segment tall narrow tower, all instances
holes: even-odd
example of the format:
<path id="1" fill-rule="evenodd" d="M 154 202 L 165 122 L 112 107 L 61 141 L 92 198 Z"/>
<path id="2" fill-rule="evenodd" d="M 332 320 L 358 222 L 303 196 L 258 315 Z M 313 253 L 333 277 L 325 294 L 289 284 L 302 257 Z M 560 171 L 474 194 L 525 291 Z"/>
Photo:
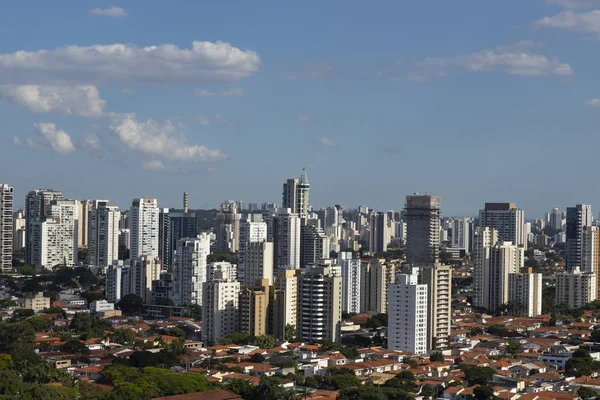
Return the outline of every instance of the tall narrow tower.
<path id="1" fill-rule="evenodd" d="M 10 271 L 12 268 L 13 232 L 13 188 L 4 184 L 0 184 L 0 269 L 3 271 Z"/>
<path id="2" fill-rule="evenodd" d="M 407 263 L 414 266 L 430 266 L 439 262 L 439 250 L 440 242 L 439 238 L 440 228 L 440 196 L 420 195 L 416 194 L 406 196 L 405 218 L 407 225 L 407 236 L 406 259 Z"/>
<path id="3" fill-rule="evenodd" d="M 300 179 L 291 178 L 286 181 L 283 186 L 282 208 L 286 208 L 290 209 L 292 213 L 298 214 L 300 218 L 304 218 L 308 216 L 309 196 L 310 186 L 306 172 L 306 168 L 304 168 Z"/>

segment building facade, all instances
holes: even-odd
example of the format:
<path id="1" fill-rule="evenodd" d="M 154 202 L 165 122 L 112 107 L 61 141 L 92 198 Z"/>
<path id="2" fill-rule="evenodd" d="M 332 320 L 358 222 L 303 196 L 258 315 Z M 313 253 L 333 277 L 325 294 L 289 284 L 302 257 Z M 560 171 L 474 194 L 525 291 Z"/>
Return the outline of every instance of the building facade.
<path id="1" fill-rule="evenodd" d="M 88 213 L 88 227 L 89 231 L 87 235 L 88 259 L 88 263 L 95 266 L 106 267 L 112 264 L 114 260 L 118 260 L 119 238 L 119 228 L 120 214 L 118 207 L 105 200 L 95 200 Z"/>
<path id="2" fill-rule="evenodd" d="M 130 235 L 130 258 L 134 259 L 143 256 L 147 256 L 155 258 L 159 256 L 159 210 L 157 200 L 148 198 L 139 198 L 133 200 L 129 213 Z"/>
<path id="3" fill-rule="evenodd" d="M 11 271 L 12 267 L 13 241 L 13 188 L 5 184 L 0 184 L 0 270 L 4 272 Z"/>
<path id="4" fill-rule="evenodd" d="M 408 195 L 406 199 L 405 213 L 404 217 L 407 225 L 406 256 L 406 261 L 409 265 L 418 266 L 432 265 L 439 262 L 440 234 L 440 206 L 441 196 L 419 195 Z"/>
<path id="5" fill-rule="evenodd" d="M 498 235 L 498 240 L 504 242 L 512 242 L 513 244 L 527 248 L 527 239 L 524 233 L 524 214 L 523 210 L 517 208 L 515 203 L 485 203 L 484 209 L 479 211 L 479 227 L 489 227 L 495 229 Z"/>
<path id="6" fill-rule="evenodd" d="M 337 262 L 341 270 L 343 289 L 342 311 L 348 313 L 360 313 L 361 309 L 361 260 L 358 258 L 353 258 L 352 252 L 339 252 Z"/>
<path id="7" fill-rule="evenodd" d="M 193 304 L 202 305 L 203 297 L 202 293 L 203 287 L 203 283 L 207 282 L 207 258 L 210 253 L 210 237 L 206 232 L 194 238 L 184 238 L 179 241 L 174 262 L 173 273 L 174 290 L 173 301 L 178 305 L 189 305 Z"/>
<path id="8" fill-rule="evenodd" d="M 338 268 L 324 265 L 322 266 L 313 266 L 305 268 L 301 278 L 300 306 L 300 317 L 301 325 L 299 331 L 300 337 L 305 340 L 313 341 L 326 339 L 325 340 L 337 341 L 339 334 L 339 324 L 342 318 L 342 279 Z"/>

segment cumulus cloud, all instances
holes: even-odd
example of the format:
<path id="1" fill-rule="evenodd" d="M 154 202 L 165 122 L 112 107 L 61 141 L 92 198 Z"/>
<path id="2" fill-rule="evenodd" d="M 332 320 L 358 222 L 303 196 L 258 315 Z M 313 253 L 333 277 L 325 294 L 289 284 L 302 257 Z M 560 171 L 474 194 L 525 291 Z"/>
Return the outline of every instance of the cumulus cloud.
<path id="1" fill-rule="evenodd" d="M 111 6 L 113 7 L 105 8 L 107 9 L 95 8 L 90 10 L 89 13 L 93 15 L 105 16 L 110 17 L 124 17 L 128 15 L 126 11 L 123 8 L 119 7 Z"/>
<path id="2" fill-rule="evenodd" d="M 593 107 L 597 107 L 600 106 L 600 98 L 591 98 L 585 102 L 585 105 Z"/>
<path id="3" fill-rule="evenodd" d="M 578 12 L 570 10 L 566 10 L 554 16 L 548 16 L 536 21 L 536 25 L 543 27 L 557 28 L 566 30 L 596 34 L 600 39 L 600 10 L 594 10 L 587 12 Z"/>
<path id="4" fill-rule="evenodd" d="M 91 82 L 150 82 L 173 83 L 224 82 L 242 79 L 257 71 L 260 63 L 260 58 L 256 51 L 239 49 L 226 42 L 193 41 L 191 48 L 181 48 L 173 44 L 167 44 L 145 47 L 138 47 L 132 44 L 121 44 L 80 46 L 72 45 L 51 50 L 23 51 L 0 54 L 0 81 L 11 82 L 43 83 L 60 81 Z"/>
<path id="5" fill-rule="evenodd" d="M 162 161 L 158 160 L 153 160 L 151 161 L 143 162 L 142 164 L 142 168 L 152 171 L 164 171 L 171 170 L 171 168 L 163 164 Z"/>
<path id="6" fill-rule="evenodd" d="M 85 147 L 89 148 L 90 149 L 96 149 L 94 150 L 100 149 L 101 145 L 99 139 L 97 135 L 93 133 L 91 133 L 85 135 L 83 140 Z"/>
<path id="7" fill-rule="evenodd" d="M 546 0 L 547 5 L 554 5 L 562 7 L 569 9 L 584 8 L 592 8 L 600 5 L 600 0 Z"/>
<path id="8" fill-rule="evenodd" d="M 546 76 L 569 77 L 574 73 L 570 65 L 562 62 L 555 58 L 550 59 L 543 55 L 531 52 L 529 48 L 535 44 L 528 42 L 519 42 L 513 45 L 504 46 L 449 58 L 429 58 L 420 63 L 421 66 L 436 69 L 448 67 L 458 67 L 473 71 L 496 70 L 501 70 L 512 75 L 537 76 Z"/>
<path id="9" fill-rule="evenodd" d="M 245 94 L 244 90 L 240 88 L 232 88 L 219 91 L 212 91 L 200 88 L 195 90 L 195 95 L 201 97 L 214 97 L 218 96 L 223 97 L 233 97 L 244 96 Z"/>
<path id="10" fill-rule="evenodd" d="M 326 137 L 321 137 L 320 139 L 320 143 L 325 146 L 331 147 L 335 146 L 335 142 L 331 139 Z"/>
<path id="11" fill-rule="evenodd" d="M 60 85 L 2 85 L 0 88 L 0 97 L 10 102 L 27 108 L 31 111 L 39 113 L 56 112 L 87 117 L 97 117 L 102 115 L 106 102 L 100 98 L 99 93 L 96 87 L 92 85 L 78 85 L 74 86 Z"/>
<path id="12" fill-rule="evenodd" d="M 218 150 L 208 148 L 204 146 L 191 144 L 188 141 L 182 134 L 178 133 L 176 128 L 171 121 L 167 121 L 165 124 L 161 125 L 152 120 L 148 120 L 144 122 L 137 121 L 134 116 L 130 115 L 115 116 L 111 128 L 117 135 L 120 140 L 129 148 L 143 153 L 162 157 L 176 161 L 207 162 L 216 162 L 225 160 L 228 155 Z"/>
<path id="13" fill-rule="evenodd" d="M 72 153 L 75 149 L 71 139 L 70 135 L 63 130 L 57 129 L 55 124 L 51 123 L 39 123 L 34 125 L 35 126 L 43 138 L 45 143 L 51 147 L 56 151 L 61 154 L 66 155 Z"/>

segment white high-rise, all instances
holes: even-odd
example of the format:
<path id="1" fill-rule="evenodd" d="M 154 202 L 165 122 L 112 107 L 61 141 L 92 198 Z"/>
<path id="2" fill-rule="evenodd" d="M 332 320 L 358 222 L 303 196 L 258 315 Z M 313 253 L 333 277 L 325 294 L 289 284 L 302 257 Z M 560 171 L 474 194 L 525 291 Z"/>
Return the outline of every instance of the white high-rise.
<path id="1" fill-rule="evenodd" d="M 160 259 L 151 257 L 146 256 L 124 261 L 120 260 L 116 260 L 107 268 L 106 287 L 106 299 L 110 302 L 118 302 L 128 294 L 134 294 L 142 298 L 144 304 L 150 304 L 152 299 L 152 282 L 159 280 L 162 269 Z"/>
<path id="2" fill-rule="evenodd" d="M 473 242 L 474 240 L 472 257 L 474 266 L 473 269 L 473 280 L 474 294 L 473 301 L 475 306 L 484 307 L 488 303 L 487 290 L 489 278 L 489 272 L 492 247 L 498 242 L 498 235 L 495 229 L 488 227 L 476 227 L 474 231 Z"/>
<path id="3" fill-rule="evenodd" d="M 174 291 L 173 298 L 174 302 L 179 305 L 186 305 L 195 304 L 202 305 L 203 297 L 202 293 L 203 285 L 207 280 L 207 258 L 210 253 L 210 237 L 208 233 L 203 233 L 195 238 L 186 238 L 182 239 L 178 242 L 175 256 L 173 272 Z"/>
<path id="4" fill-rule="evenodd" d="M 584 255 L 583 236 L 586 227 L 592 226 L 593 218 L 591 205 L 583 204 L 578 204 L 574 207 L 568 207 L 566 215 L 566 246 L 565 269 L 568 271 L 576 267 L 581 267 Z"/>
<path id="5" fill-rule="evenodd" d="M 296 269 L 300 268 L 301 239 L 301 222 L 299 216 L 288 209 L 281 210 L 276 219 L 274 230 L 276 265 L 280 269 Z"/>
<path id="6" fill-rule="evenodd" d="M 12 267 L 13 235 L 13 188 L 5 184 L 0 184 L 0 271 L 10 271 Z"/>
<path id="7" fill-rule="evenodd" d="M 291 326 L 297 328 L 299 302 L 299 295 L 298 290 L 300 270 L 281 270 L 276 273 L 274 282 L 275 292 L 275 296 L 273 321 L 273 331 L 274 335 L 277 339 L 284 340 L 285 336 L 286 327 Z"/>
<path id="8" fill-rule="evenodd" d="M 526 273 L 513 273 L 509 274 L 508 284 L 509 290 L 509 303 L 514 314 L 526 317 L 536 317 L 542 313 L 542 273 Z"/>
<path id="9" fill-rule="evenodd" d="M 471 237 L 471 226 L 472 222 L 471 218 L 455 218 L 452 222 L 451 228 L 452 230 L 452 239 L 451 244 L 453 248 L 464 249 L 467 254 L 470 252 L 471 245 L 470 241 Z"/>
<path id="10" fill-rule="evenodd" d="M 485 203 L 484 209 L 479 211 L 479 227 L 490 227 L 495 229 L 498 234 L 498 240 L 504 242 L 512 242 L 513 244 L 527 248 L 527 239 L 524 234 L 524 214 L 523 210 L 517 208 L 515 203 Z"/>
<path id="11" fill-rule="evenodd" d="M 283 184 L 282 204 L 282 208 L 289 209 L 291 213 L 298 214 L 300 218 L 304 218 L 308 216 L 309 200 L 309 195 L 310 185 L 306 173 L 306 169 L 304 168 L 300 179 L 289 179 Z"/>
<path id="12" fill-rule="evenodd" d="M 210 345 L 217 343 L 222 338 L 232 333 L 239 332 L 239 298 L 241 286 L 239 282 L 225 279 L 221 277 L 217 276 L 212 281 L 203 283 L 202 294 L 202 320 L 203 324 L 202 338 L 204 342 Z"/>
<path id="13" fill-rule="evenodd" d="M 20 209 L 14 214 L 13 221 L 13 250 L 20 250 L 25 248 L 27 244 L 26 239 L 26 221 L 24 213 L 22 209 Z"/>
<path id="14" fill-rule="evenodd" d="M 118 259 L 119 237 L 119 223 L 121 214 L 116 206 L 105 200 L 96 200 L 93 203 L 88 215 L 88 227 L 89 231 L 87 235 L 88 257 L 88 263 L 95 266 L 104 267 L 112 265 L 113 261 Z"/>
<path id="15" fill-rule="evenodd" d="M 63 197 L 60 191 L 49 189 L 40 189 L 29 192 L 26 197 L 25 206 L 26 228 L 26 237 L 27 241 L 25 259 L 26 265 L 39 265 L 40 259 L 39 253 L 40 249 L 39 228 L 36 237 L 33 233 L 33 224 L 42 223 L 47 216 L 47 205 L 53 200 L 62 200 Z M 38 252 L 35 256 L 38 259 L 34 260 L 34 251 Z"/>
<path id="16" fill-rule="evenodd" d="M 159 211 L 158 204 L 156 199 L 142 198 L 138 198 L 133 200 L 129 215 L 130 223 L 130 258 L 134 259 L 142 256 L 159 257 Z"/>
<path id="17" fill-rule="evenodd" d="M 449 340 L 451 328 L 451 321 L 452 317 L 451 308 L 452 299 L 451 295 L 452 281 L 452 267 L 447 265 L 436 264 L 431 267 L 424 267 L 420 268 L 419 277 L 419 283 L 428 285 L 428 320 L 427 324 L 428 336 L 428 349 L 433 350 L 441 350 L 449 347 Z"/>
<path id="18" fill-rule="evenodd" d="M 390 291 L 388 311 L 389 318 L 388 331 L 388 349 L 409 352 L 412 354 L 425 354 L 428 350 L 428 284 L 418 284 L 418 276 L 415 272 L 414 274 L 399 274 L 396 279 L 396 283 L 390 285 Z"/>
<path id="19" fill-rule="evenodd" d="M 255 285 L 259 280 L 268 280 L 270 286 L 271 284 L 272 286 L 274 274 L 274 265 L 273 258 L 274 246 L 272 242 L 249 242 L 246 248 L 245 273 L 243 282 L 245 286 L 250 287 Z"/>
<path id="20" fill-rule="evenodd" d="M 494 311 L 499 310 L 501 306 L 506 305 L 509 301 L 509 275 L 515 273 L 519 273 L 524 264 L 524 249 L 509 242 L 498 242 L 491 250 L 489 263 L 487 267 L 484 271 L 484 275 L 487 278 L 484 283 L 483 307 L 489 310 Z"/>
<path id="21" fill-rule="evenodd" d="M 338 264 L 341 269 L 343 289 L 342 311 L 348 313 L 360 313 L 361 299 L 361 260 L 352 256 L 352 252 L 340 252 L 338 255 Z"/>
<path id="22" fill-rule="evenodd" d="M 262 215 L 258 214 L 250 214 L 245 221 L 241 222 L 240 227 L 240 234 L 238 258 L 238 270 L 240 279 L 246 279 L 244 278 L 246 267 L 246 252 L 247 246 L 251 243 L 258 243 L 267 241 L 267 223 L 262 219 Z"/>
<path id="23" fill-rule="evenodd" d="M 71 267 L 77 264 L 77 212 L 76 201 L 72 200 L 52 200 L 45 207 L 46 216 L 40 219 L 35 219 L 30 226 L 31 233 L 28 241 L 30 245 L 30 255 L 32 258 L 32 264 L 39 268 L 44 267 L 50 269 L 60 265 Z"/>
<path id="24" fill-rule="evenodd" d="M 579 267 L 575 267 L 568 271 L 556 274 L 556 295 L 555 304 L 566 304 L 571 309 L 578 309 L 582 308 L 588 303 L 597 298 L 597 275 L 593 273 L 581 271 Z"/>

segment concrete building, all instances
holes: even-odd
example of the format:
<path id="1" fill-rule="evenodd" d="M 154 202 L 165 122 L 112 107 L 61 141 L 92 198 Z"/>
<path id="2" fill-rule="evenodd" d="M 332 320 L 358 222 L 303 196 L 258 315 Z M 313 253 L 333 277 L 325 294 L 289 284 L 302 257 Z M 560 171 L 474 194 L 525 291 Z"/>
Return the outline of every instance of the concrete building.
<path id="1" fill-rule="evenodd" d="M 256 336 L 268 334 L 270 329 L 269 322 L 270 292 L 271 287 L 268 280 L 259 280 L 256 284 L 251 286 L 242 288 L 240 291 L 239 305 L 240 319 L 239 326 L 240 332 Z"/>
<path id="2" fill-rule="evenodd" d="M 472 247 L 471 240 L 471 236 L 472 218 L 454 218 L 451 225 L 452 233 L 452 237 L 451 244 L 452 248 L 464 249 L 466 254 L 470 254 Z"/>
<path id="3" fill-rule="evenodd" d="M 524 266 L 524 249 L 509 242 L 497 242 L 491 249 L 489 262 L 484 270 L 483 307 L 492 312 L 496 312 L 509 302 L 509 274 L 519 273 Z"/>
<path id="4" fill-rule="evenodd" d="M 409 265 L 418 266 L 432 265 L 439 262 L 440 234 L 440 196 L 420 195 L 415 195 L 406 196 L 406 202 L 404 219 L 407 225 L 407 234 L 406 261 Z"/>
<path id="5" fill-rule="evenodd" d="M 37 292 L 34 296 L 30 297 L 26 297 L 24 300 L 23 308 L 32 310 L 36 312 L 42 311 L 45 309 L 50 308 L 50 297 L 45 297 L 43 292 Z"/>
<path id="6" fill-rule="evenodd" d="M 372 212 L 369 216 L 369 247 L 368 245 L 369 252 L 373 254 L 386 251 L 391 241 L 391 228 L 387 213 L 383 212 Z"/>
<path id="7" fill-rule="evenodd" d="M 274 246 L 272 242 L 251 242 L 246 245 L 245 267 L 246 271 L 242 283 L 247 286 L 252 286 L 258 281 L 263 280 L 267 280 L 269 286 L 273 284 L 274 270 L 274 265 L 273 261 L 274 253 Z"/>
<path id="8" fill-rule="evenodd" d="M 489 270 L 492 256 L 491 251 L 492 247 L 498 242 L 498 234 L 495 229 L 488 227 L 476 227 L 474 232 L 473 241 L 473 252 L 472 256 L 473 264 L 473 287 L 474 291 L 473 302 L 476 307 L 486 307 L 489 301 L 487 294 L 489 283 Z"/>
<path id="9" fill-rule="evenodd" d="M 538 273 L 532 273 L 530 268 L 527 273 L 513 273 L 509 274 L 508 283 L 508 289 L 509 310 L 513 315 L 517 315 L 525 317 L 536 317 L 542 314 L 542 274 Z"/>
<path id="10" fill-rule="evenodd" d="M 308 216 L 309 202 L 309 197 L 310 185 L 306 173 L 306 169 L 304 168 L 300 179 L 289 179 L 283 184 L 282 203 L 282 208 L 289 209 L 291 213 L 296 214 L 301 218 L 305 218 Z"/>
<path id="11" fill-rule="evenodd" d="M 152 304 L 152 294 L 153 282 L 159 280 L 162 272 L 162 267 L 159 259 L 145 256 L 136 259 L 126 260 L 115 260 L 107 269 L 105 293 L 106 300 L 113 303 L 117 303 L 125 296 L 129 294 L 134 294 L 142 298 L 145 304 Z"/>
<path id="12" fill-rule="evenodd" d="M 237 270 L 237 266 L 228 262 L 221 261 L 223 262 L 213 262 L 207 264 L 206 273 L 206 282 L 211 281 L 219 277 L 222 279 L 231 280 L 235 281 L 238 280 Z"/>
<path id="13" fill-rule="evenodd" d="M 168 208 L 159 208 L 159 227 L 158 234 L 159 232 L 158 245 L 158 256 L 162 261 L 164 266 L 168 267 L 172 265 L 172 259 L 173 253 L 175 249 L 172 249 L 171 236 L 171 222 L 169 210 Z M 195 234 L 190 237 L 194 237 L 197 235 Z"/>
<path id="14" fill-rule="evenodd" d="M 479 211 L 479 226 L 494 228 L 498 234 L 498 240 L 504 242 L 512 242 L 513 244 L 527 248 L 527 239 L 524 234 L 524 214 L 523 210 L 517 208 L 515 203 L 485 203 L 484 209 Z"/>
<path id="15" fill-rule="evenodd" d="M 129 229 L 119 229 L 119 247 L 123 247 L 128 250 L 130 250 L 131 246 L 131 234 Z"/>
<path id="16" fill-rule="evenodd" d="M 114 303 L 111 303 L 105 300 L 96 300 L 89 305 L 90 309 L 90 312 L 97 313 L 112 311 L 114 311 Z"/>
<path id="17" fill-rule="evenodd" d="M 342 311 L 348 313 L 361 313 L 361 260 L 358 258 L 353 258 L 352 252 L 339 252 L 337 262 L 341 270 L 343 288 L 342 297 Z"/>
<path id="18" fill-rule="evenodd" d="M 27 244 L 26 239 L 26 220 L 25 215 L 23 210 L 19 209 L 14 215 L 13 220 L 13 250 L 17 251 L 25 248 Z"/>
<path id="19" fill-rule="evenodd" d="M 216 239 L 216 247 L 219 251 L 228 252 L 237 252 L 239 249 L 240 224 L 241 214 L 239 214 L 236 202 L 231 200 L 221 203 L 219 213 L 217 213 L 215 229 Z"/>
<path id="20" fill-rule="evenodd" d="M 399 274 L 396 279 L 396 283 L 390 285 L 390 291 L 388 311 L 389 318 L 388 329 L 388 350 L 394 350 L 408 352 L 412 354 L 426 354 L 428 351 L 428 331 L 427 327 L 428 321 L 428 289 L 427 284 L 418 284 L 418 275 L 416 274 Z"/>
<path id="21" fill-rule="evenodd" d="M 173 301 L 178 305 L 202 304 L 203 294 L 202 296 L 203 283 L 207 282 L 207 258 L 210 253 L 210 237 L 208 233 L 203 233 L 195 238 L 188 238 L 180 239 L 177 247 L 173 270 L 173 276 L 174 288 Z"/>
<path id="22" fill-rule="evenodd" d="M 301 222 L 299 216 L 288 209 L 282 209 L 274 221 L 273 232 L 275 248 L 275 257 L 276 255 L 275 266 L 279 269 L 296 269 L 300 268 L 301 241 Z"/>
<path id="23" fill-rule="evenodd" d="M 258 243 L 267 241 L 268 229 L 267 223 L 263 219 L 262 215 L 258 214 L 249 214 L 244 221 L 241 222 L 240 227 L 240 237 L 238 257 L 238 274 L 243 283 L 245 279 L 246 261 L 246 254 L 247 248 L 250 243 Z M 271 261 L 271 264 L 273 261 L 273 255 Z M 255 282 L 254 278 L 251 282 Z"/>
<path id="24" fill-rule="evenodd" d="M 387 313 L 389 285 L 395 282 L 396 271 L 393 265 L 384 264 L 384 260 L 375 260 L 367 261 L 363 260 L 361 263 L 360 280 L 360 307 L 361 313 Z"/>
<path id="25" fill-rule="evenodd" d="M 324 260 L 329 259 L 330 247 L 329 242 L 331 241 L 320 226 L 318 219 L 303 218 L 301 221 L 300 244 L 300 266 L 303 267 L 320 264 L 324 262 Z"/>
<path id="26" fill-rule="evenodd" d="M 280 270 L 275 274 L 273 297 L 272 301 L 273 307 L 273 335 L 276 339 L 283 340 L 288 340 L 285 336 L 286 332 L 286 327 L 290 327 L 295 337 L 298 324 L 299 294 L 298 291 L 301 274 L 301 270 Z"/>
<path id="27" fill-rule="evenodd" d="M 549 214 L 548 222 L 549 226 L 555 230 L 559 231 L 564 229 L 564 226 L 566 222 L 565 219 L 565 214 L 558 208 L 553 208 L 553 209 Z"/>
<path id="28" fill-rule="evenodd" d="M 239 297 L 241 288 L 239 282 L 222 279 L 219 277 L 209 282 L 204 282 L 202 290 L 202 338 L 205 344 L 212 345 L 218 343 L 220 339 L 232 333 L 239 332 Z"/>
<path id="29" fill-rule="evenodd" d="M 194 212 L 189 211 L 188 204 L 189 201 L 187 192 L 184 192 L 183 199 L 183 211 L 178 211 L 170 210 L 169 215 L 170 229 L 169 227 L 170 238 L 169 236 L 170 244 L 170 258 L 172 261 L 173 252 L 176 250 L 178 241 L 184 238 L 195 237 L 199 234 L 196 215 Z"/>
<path id="30" fill-rule="evenodd" d="M 556 304 L 566 304 L 569 308 L 574 309 L 582 308 L 588 303 L 596 299 L 597 291 L 597 276 L 593 273 L 581 271 L 579 267 L 575 267 L 571 270 L 556 274 Z"/>
<path id="31" fill-rule="evenodd" d="M 77 246 L 79 248 L 88 248 L 89 221 L 89 215 L 94 203 L 92 200 L 79 200 L 76 202 L 77 208 L 78 221 L 77 230 L 77 239 L 78 237 Z"/>
<path id="32" fill-rule="evenodd" d="M 451 307 L 452 267 L 440 264 L 436 264 L 431 267 L 422 267 L 419 273 L 419 284 L 427 284 L 428 304 L 428 320 L 427 324 L 428 336 L 428 344 L 427 348 L 431 350 L 442 350 L 448 348 L 451 325 Z"/>
<path id="33" fill-rule="evenodd" d="M 143 256 L 148 256 L 154 258 L 159 257 L 159 210 L 157 200 L 148 198 L 139 198 L 133 200 L 129 213 L 130 233 L 130 258 L 134 259 Z"/>
<path id="34" fill-rule="evenodd" d="M 582 267 L 583 258 L 584 258 L 583 236 L 586 227 L 592 226 L 593 220 L 591 205 L 579 204 L 574 207 L 567 207 L 566 226 L 566 245 L 565 268 L 568 271 L 576 267 Z"/>
<path id="35" fill-rule="evenodd" d="M 0 270 L 4 272 L 13 270 L 12 269 L 13 237 L 13 188 L 5 184 L 0 184 Z"/>
<path id="36" fill-rule="evenodd" d="M 119 236 L 119 228 L 120 214 L 118 207 L 105 200 L 95 200 L 88 212 L 88 221 L 87 223 L 89 231 L 87 235 L 86 244 L 88 248 L 88 264 L 100 267 L 106 267 L 112 264 L 114 260 L 118 260 Z"/>
<path id="37" fill-rule="evenodd" d="M 300 336 L 303 340 L 314 341 L 325 339 L 326 340 L 337 341 L 339 334 L 339 326 L 342 316 L 342 279 L 338 268 L 333 267 L 329 265 L 322 265 L 320 266 L 312 266 L 305 268 L 301 278 L 300 309 L 300 317 L 301 325 L 299 331 Z"/>
<path id="38" fill-rule="evenodd" d="M 39 268 L 45 267 L 51 269 L 59 265 L 71 267 L 77 264 L 77 215 L 76 201 L 72 200 L 51 200 L 45 207 L 45 216 L 34 220 L 29 226 L 30 232 L 28 241 L 29 247 L 28 253 L 31 258 L 31 264 Z"/>
<path id="39" fill-rule="evenodd" d="M 39 253 L 40 242 L 35 243 L 35 240 L 39 240 L 39 238 L 34 238 L 32 234 L 33 226 L 34 223 L 41 223 L 47 216 L 47 205 L 53 200 L 61 200 L 63 197 L 61 192 L 50 189 L 40 189 L 29 192 L 26 197 L 25 204 L 26 230 L 27 240 L 25 259 L 26 265 L 35 265 L 33 253 L 34 247 Z M 37 255 L 38 261 L 39 263 L 39 255 Z"/>

